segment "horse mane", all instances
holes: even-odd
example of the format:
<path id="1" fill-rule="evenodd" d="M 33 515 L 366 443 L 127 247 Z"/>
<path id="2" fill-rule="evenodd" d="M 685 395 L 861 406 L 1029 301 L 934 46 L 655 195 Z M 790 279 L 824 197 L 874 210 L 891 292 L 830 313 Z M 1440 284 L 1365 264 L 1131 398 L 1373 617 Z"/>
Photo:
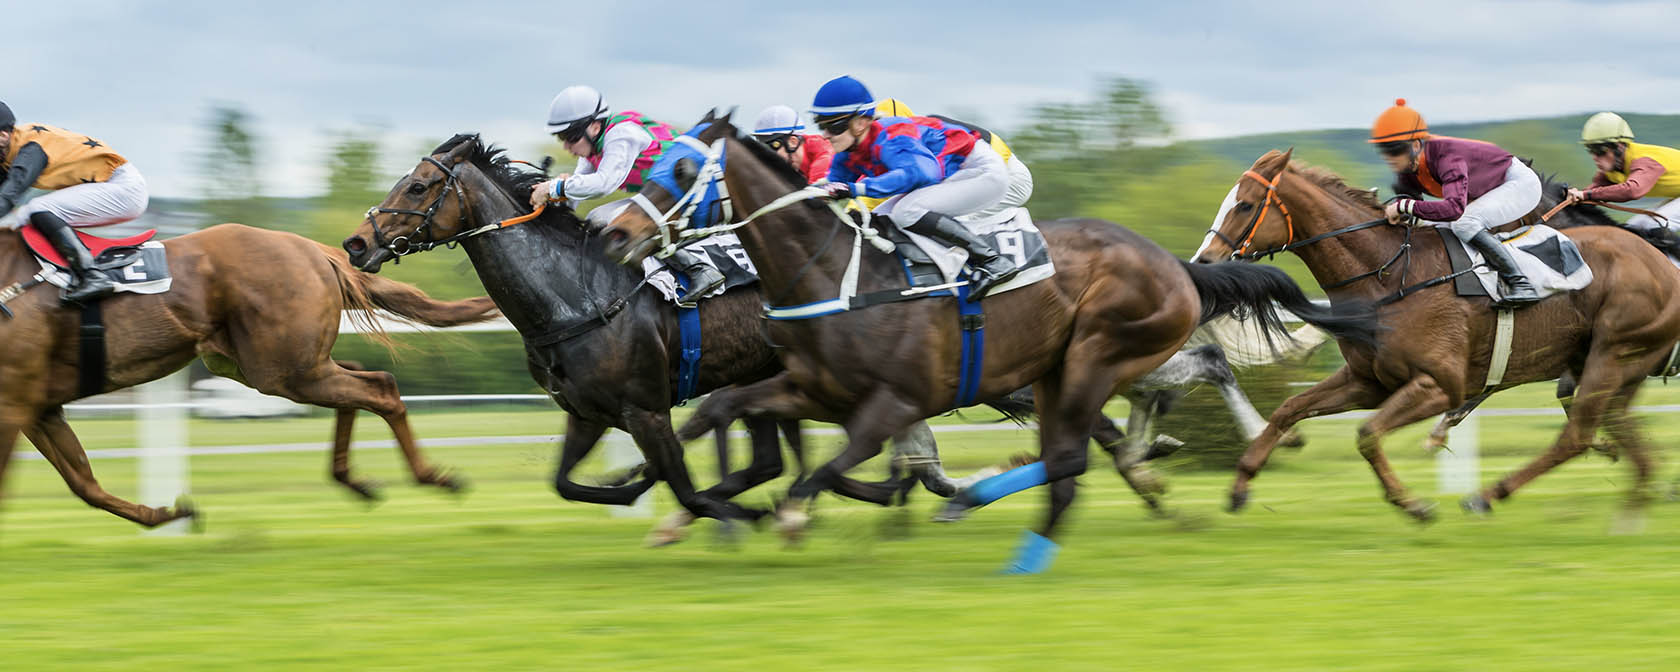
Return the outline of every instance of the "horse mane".
<path id="1" fill-rule="evenodd" d="M 1562 229 L 1580 226 L 1621 226 L 1604 209 L 1594 205 L 1577 203 L 1560 211 L 1547 225 Z M 1567 197 L 1568 183 L 1557 179 L 1555 173 L 1542 176 L 1542 191 L 1539 209 L 1542 213 L 1549 212 Z"/>
<path id="2" fill-rule="evenodd" d="M 765 164 L 792 189 L 804 188 L 808 184 L 806 176 L 796 167 L 756 138 L 742 132 L 732 124 L 728 113 L 719 119 L 714 112 L 708 114 L 701 123 L 711 123 L 710 127 L 703 131 L 697 139 L 708 143 L 727 133 L 736 137 L 760 163 Z"/>
<path id="3" fill-rule="evenodd" d="M 478 133 L 458 133 L 435 148 L 430 154 L 435 155 L 453 151 L 466 143 L 470 143 L 466 159 L 476 167 L 511 198 L 522 214 L 530 212 L 528 195 L 532 187 L 548 179 L 548 175 L 541 170 L 527 166 L 507 156 L 504 148 L 484 142 Z M 569 204 L 552 204 L 539 219 L 546 220 L 564 212 L 573 220 L 578 219 Z"/>
<path id="4" fill-rule="evenodd" d="M 1366 208 L 1380 210 L 1384 206 L 1372 191 L 1349 186 L 1343 178 L 1327 169 L 1320 167 L 1291 163 L 1290 171 L 1312 182 L 1331 194 L 1355 205 Z"/>

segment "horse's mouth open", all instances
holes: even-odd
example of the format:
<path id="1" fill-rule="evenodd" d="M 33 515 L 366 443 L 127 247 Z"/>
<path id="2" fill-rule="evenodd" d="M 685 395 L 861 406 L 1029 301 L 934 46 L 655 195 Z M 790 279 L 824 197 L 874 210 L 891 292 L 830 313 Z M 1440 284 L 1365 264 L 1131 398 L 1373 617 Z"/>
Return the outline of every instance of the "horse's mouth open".
<path id="1" fill-rule="evenodd" d="M 357 266 L 359 270 L 369 273 L 377 273 L 380 269 L 385 261 L 389 260 L 392 255 L 388 249 L 382 247 L 380 248 L 373 248 Z"/>

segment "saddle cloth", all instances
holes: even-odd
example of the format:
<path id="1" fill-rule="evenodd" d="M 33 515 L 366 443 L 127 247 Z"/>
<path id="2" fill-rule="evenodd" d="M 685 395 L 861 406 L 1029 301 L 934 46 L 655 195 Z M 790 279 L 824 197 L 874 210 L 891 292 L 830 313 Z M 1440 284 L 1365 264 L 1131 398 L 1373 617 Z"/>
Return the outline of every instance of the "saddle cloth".
<path id="1" fill-rule="evenodd" d="M 984 221 L 965 221 L 973 231 L 984 239 L 1001 254 L 1009 256 L 1023 270 L 1011 280 L 992 289 L 987 296 L 995 295 L 1032 284 L 1053 276 L 1055 271 L 1043 236 L 1034 225 L 1026 208 L 1012 208 Z M 927 286 L 951 283 L 966 277 L 964 270 L 968 255 L 967 251 L 906 230 L 898 226 L 883 227 L 883 234 L 896 244 L 898 254 L 904 263 L 911 286 Z"/>
<path id="2" fill-rule="evenodd" d="M 1593 278 L 1591 268 L 1586 265 L 1575 242 L 1552 227 L 1541 224 L 1520 228 L 1509 234 L 1496 234 L 1511 253 L 1521 270 L 1543 298 L 1554 294 L 1582 289 L 1588 286 Z M 1487 296 L 1497 301 L 1503 299 L 1503 291 L 1498 282 L 1498 273 L 1484 263 L 1483 255 L 1472 247 L 1466 246 L 1446 227 L 1438 225 L 1437 230 L 1445 245 L 1455 273 L 1474 266 L 1475 272 L 1457 277 L 1455 284 L 1459 296 Z"/>
<path id="3" fill-rule="evenodd" d="M 96 237 L 76 229 L 77 237 L 88 247 L 94 258 L 95 267 L 113 281 L 118 292 L 141 294 L 160 294 L 168 291 L 173 283 L 168 266 L 166 250 L 162 244 L 151 240 L 156 230 L 149 230 L 135 236 L 116 239 Z M 48 283 L 61 288 L 68 287 L 72 281 L 67 262 L 33 225 L 26 225 L 20 229 L 25 242 L 41 266 L 41 275 Z"/>
<path id="4" fill-rule="evenodd" d="M 719 295 L 737 287 L 752 285 L 758 282 L 755 268 L 736 235 L 732 234 L 717 234 L 687 245 L 684 249 L 705 251 L 704 260 L 706 264 L 720 271 L 727 281 L 722 286 L 701 299 Z M 649 256 L 642 261 L 643 270 L 649 284 L 655 288 L 669 301 L 675 303 L 682 291 L 676 273 L 659 259 Z"/>

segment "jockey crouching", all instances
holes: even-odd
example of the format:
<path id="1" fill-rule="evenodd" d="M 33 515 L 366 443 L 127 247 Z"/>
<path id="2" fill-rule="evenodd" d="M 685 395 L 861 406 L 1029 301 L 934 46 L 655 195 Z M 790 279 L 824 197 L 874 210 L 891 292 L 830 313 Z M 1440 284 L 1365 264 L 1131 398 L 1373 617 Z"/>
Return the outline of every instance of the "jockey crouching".
<path id="1" fill-rule="evenodd" d="M 996 206 L 966 216 L 967 221 L 986 222 L 993 217 L 1013 208 L 1024 208 L 1034 192 L 1034 176 L 1018 155 L 1014 153 L 1001 136 L 977 125 L 942 115 L 933 114 L 928 116 L 946 123 L 966 128 L 978 134 L 1004 161 L 1009 173 L 1009 185 L 1005 195 Z M 893 98 L 888 98 L 879 102 L 875 108 L 877 117 L 915 117 L 915 113 L 905 103 Z"/>
<path id="2" fill-rule="evenodd" d="M 970 129 L 929 117 L 875 117 L 875 98 L 860 81 L 844 75 L 823 85 L 814 98 L 811 110 L 819 127 L 836 152 L 828 176 L 828 193 L 833 198 L 899 196 L 877 209 L 905 229 L 966 250 L 976 276 L 971 281 L 970 296 L 983 297 L 990 288 L 1015 276 L 1021 269 L 1010 259 L 1003 256 L 956 218 L 995 207 L 1006 195 L 1010 180 L 1008 168 L 994 150 Z"/>
<path id="3" fill-rule="evenodd" d="M 1407 216 L 1447 224 L 1460 240 L 1481 252 L 1487 264 L 1497 272 L 1507 289 L 1502 303 L 1509 305 L 1529 304 L 1539 300 L 1538 293 L 1503 244 L 1489 230 L 1526 217 L 1539 205 L 1542 182 L 1530 167 L 1492 143 L 1441 136 L 1431 136 L 1421 115 L 1400 100 L 1376 119 L 1368 142 L 1376 145 L 1383 158 L 1396 175 L 1395 192 L 1401 196 L 1387 205 L 1384 212 L 1391 224 L 1399 224 Z M 1442 200 L 1434 201 L 1421 200 L 1426 193 Z"/>
<path id="4" fill-rule="evenodd" d="M 610 115 L 599 92 L 589 86 L 571 86 L 562 91 L 551 101 L 546 129 L 562 142 L 568 152 L 579 158 L 576 171 L 535 185 L 530 196 L 533 208 L 545 201 L 569 201 L 574 208 L 581 201 L 608 195 L 622 190 L 633 194 L 640 190 L 652 168 L 677 135 L 667 126 L 630 110 Z M 704 252 L 679 247 L 664 263 L 688 277 L 689 287 L 677 300 L 678 304 L 689 307 L 724 284 L 725 276 L 704 261 Z M 590 226 L 598 228 L 609 222 L 630 203 L 627 199 L 597 206 L 585 217 Z"/>
<path id="5" fill-rule="evenodd" d="M 1582 141 L 1598 169 L 1588 190 L 1570 189 L 1568 194 L 1571 201 L 1592 200 L 1607 202 L 1624 202 L 1646 197 L 1662 197 L 1670 200 L 1654 209 L 1668 221 L 1641 214 L 1629 218 L 1624 227 L 1639 234 L 1669 254 L 1680 255 L 1680 235 L 1673 229 L 1680 221 L 1680 149 L 1663 146 L 1635 143 L 1632 129 L 1624 119 L 1612 112 L 1601 112 L 1590 117 L 1583 127 Z"/>
<path id="6" fill-rule="evenodd" d="M 834 152 L 829 142 L 822 135 L 801 133 L 805 128 L 792 108 L 784 105 L 777 105 L 764 109 L 757 118 L 751 135 L 781 156 L 806 176 L 807 183 L 815 183 L 827 178 Z"/>
<path id="7" fill-rule="evenodd" d="M 115 290 L 112 281 L 94 269 L 92 256 L 70 227 L 104 226 L 132 220 L 144 213 L 149 200 L 145 178 L 126 159 L 94 138 L 40 123 L 18 123 L 9 107 L 0 102 L 0 166 L 5 172 L 0 187 L 0 228 L 15 229 L 29 221 L 69 263 L 74 282 L 61 298 L 67 303 L 85 303 L 111 294 Z M 51 191 L 20 206 L 17 202 L 30 187 Z"/>

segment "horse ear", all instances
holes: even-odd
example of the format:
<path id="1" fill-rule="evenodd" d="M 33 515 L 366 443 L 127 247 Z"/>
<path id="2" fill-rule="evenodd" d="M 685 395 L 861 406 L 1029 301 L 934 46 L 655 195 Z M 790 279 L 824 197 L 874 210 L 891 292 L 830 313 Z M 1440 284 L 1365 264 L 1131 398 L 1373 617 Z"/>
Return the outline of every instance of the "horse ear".
<path id="1" fill-rule="evenodd" d="M 716 108 L 711 108 L 706 114 L 696 125 L 708 123 L 715 121 L 716 117 Z"/>
<path id="2" fill-rule="evenodd" d="M 1280 170 L 1288 167 L 1291 160 L 1294 147 L 1292 146 L 1283 152 Z"/>
<path id="3" fill-rule="evenodd" d="M 729 123 L 733 115 L 738 110 L 738 106 L 733 106 L 728 109 L 718 121 L 725 123 Z"/>
<path id="4" fill-rule="evenodd" d="M 477 133 L 469 134 L 463 133 L 456 136 L 460 141 L 445 155 L 446 163 L 457 164 L 467 159 L 481 141 Z"/>

